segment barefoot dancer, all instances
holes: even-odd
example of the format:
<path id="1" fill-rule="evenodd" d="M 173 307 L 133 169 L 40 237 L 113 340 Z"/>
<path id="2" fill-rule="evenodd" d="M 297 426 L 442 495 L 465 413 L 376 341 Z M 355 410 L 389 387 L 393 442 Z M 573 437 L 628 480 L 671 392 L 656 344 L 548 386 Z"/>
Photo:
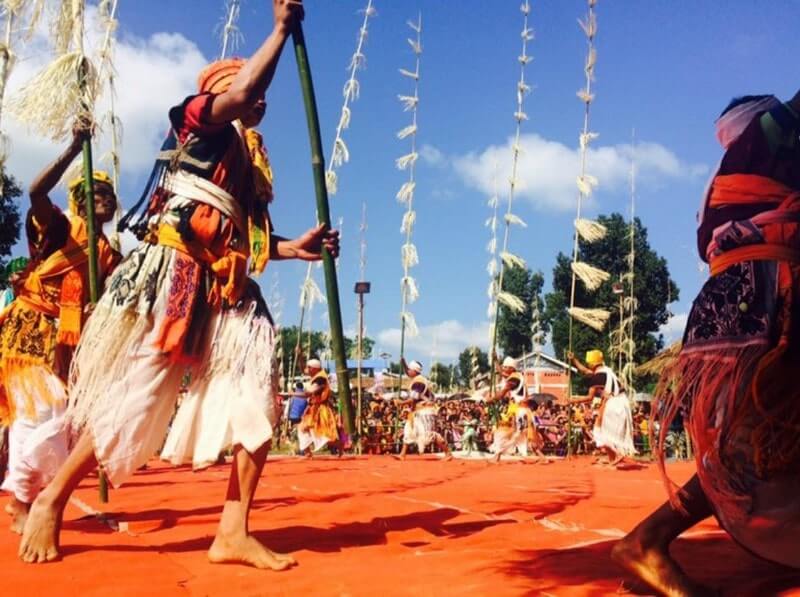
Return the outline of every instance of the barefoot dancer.
<path id="1" fill-rule="evenodd" d="M 441 434 L 436 431 L 438 410 L 439 409 L 434 399 L 434 393 L 430 381 L 422 375 L 423 367 L 419 361 L 411 361 L 408 366 L 404 359 L 401 363 L 410 379 L 410 399 L 403 404 L 410 405 L 412 409 L 405 424 L 403 434 L 403 443 L 399 457 L 401 460 L 405 459 L 409 445 L 416 444 L 420 454 L 423 454 L 428 446 L 433 444 L 444 452 L 446 461 L 452 459 L 452 455 L 448 445 Z"/>
<path id="2" fill-rule="evenodd" d="M 5 510 L 12 516 L 12 530 L 21 533 L 31 503 L 40 491 L 53 477 L 67 456 L 69 438 L 62 420 L 66 405 L 66 383 L 71 359 L 85 318 L 84 311 L 89 295 L 88 241 L 86 231 L 83 177 L 68 184 L 68 214 L 63 212 L 50 201 L 49 194 L 81 151 L 86 130 L 76 126 L 71 144 L 58 158 L 36 177 L 30 189 L 31 206 L 26 224 L 31 261 L 17 281 L 17 298 L 0 318 L 0 419 L 11 420 L 9 439 L 9 473 L 1 488 L 13 495 Z M 100 283 L 120 259 L 102 233 L 102 225 L 112 219 L 117 204 L 110 177 L 103 171 L 94 174 L 94 197 Z"/>
<path id="3" fill-rule="evenodd" d="M 617 562 L 661 592 L 672 595 L 695 594 L 700 590 L 669 556 L 669 544 L 684 531 L 713 514 L 737 542 L 759 557 L 800 569 L 800 443 L 796 437 L 800 422 L 800 389 L 795 378 L 800 362 L 800 224 L 800 92 L 785 105 L 772 96 L 750 96 L 733 100 L 717 122 L 717 134 L 726 152 L 706 194 L 698 232 L 699 254 L 710 263 L 711 277 L 695 300 L 687 323 L 682 350 L 675 364 L 666 371 L 660 386 L 661 433 L 657 444 L 663 469 L 663 444 L 671 419 L 681 410 L 686 415 L 695 450 L 697 473 L 678 493 L 670 482 L 670 500 L 635 528 L 611 553 Z"/>
<path id="4" fill-rule="evenodd" d="M 208 555 L 211 562 L 241 562 L 260 568 L 285 569 L 295 562 L 291 557 L 272 553 L 248 532 L 249 510 L 278 415 L 271 387 L 272 332 L 255 285 L 248 282 L 246 262 L 256 274 L 271 259 L 319 260 L 323 246 L 334 256 L 338 254 L 338 233 L 318 226 L 292 242 L 271 234 L 266 202 L 255 193 L 251 156 L 241 131 L 258 123 L 264 114 L 264 94 L 274 74 L 283 46 L 304 10 L 300 1 L 273 0 L 276 26 L 251 60 L 214 63 L 200 75 L 201 92 L 169 111 L 172 129 L 158 159 L 146 213 L 132 224 L 144 234 L 144 242 L 118 267 L 84 334 L 73 364 L 70 403 L 72 421 L 86 428 L 71 456 L 32 506 L 20 548 L 21 559 L 40 563 L 58 558 L 59 533 L 64 506 L 76 485 L 101 462 L 113 486 L 118 486 L 153 455 L 164 438 L 187 362 L 196 364 L 192 380 L 209 384 L 206 392 L 224 391 L 228 404 L 226 425 L 235 448 L 231 475 L 220 523 Z M 217 387 L 208 381 L 224 375 L 229 383 Z"/>
<path id="5" fill-rule="evenodd" d="M 621 463 L 625 457 L 635 455 L 635 448 L 633 442 L 633 421 L 629 399 L 622 390 L 619 380 L 611 369 L 604 364 L 604 354 L 598 350 L 591 350 L 586 353 L 586 366 L 572 354 L 568 355 L 572 363 L 581 373 L 589 378 L 589 391 L 586 397 L 572 399 L 571 403 L 592 403 L 598 396 L 601 400 L 598 416 L 594 424 L 593 434 L 596 447 L 606 452 L 610 465 L 615 466 Z"/>
<path id="6" fill-rule="evenodd" d="M 508 408 L 495 429 L 492 450 L 495 454 L 495 462 L 499 462 L 503 454 L 512 454 L 516 450 L 524 457 L 528 456 L 529 443 L 533 443 L 538 456 L 542 455 L 539 449 L 540 443 L 534 421 L 533 413 L 529 405 L 529 396 L 523 373 L 519 372 L 517 360 L 509 356 L 504 358 L 499 373 L 505 381 L 503 388 L 499 394 L 489 398 L 490 402 L 499 401 L 510 397 Z"/>
<path id="7" fill-rule="evenodd" d="M 306 394 L 308 402 L 308 406 L 305 411 L 298 427 L 298 432 L 299 451 L 310 458 L 314 451 L 318 451 L 329 445 L 335 448 L 340 458 L 342 454 L 342 447 L 339 441 L 339 436 L 336 413 L 330 400 L 332 394 L 329 379 L 326 371 L 322 368 L 321 363 L 318 359 L 310 359 L 306 365 L 306 372 L 310 377 L 309 390 Z"/>

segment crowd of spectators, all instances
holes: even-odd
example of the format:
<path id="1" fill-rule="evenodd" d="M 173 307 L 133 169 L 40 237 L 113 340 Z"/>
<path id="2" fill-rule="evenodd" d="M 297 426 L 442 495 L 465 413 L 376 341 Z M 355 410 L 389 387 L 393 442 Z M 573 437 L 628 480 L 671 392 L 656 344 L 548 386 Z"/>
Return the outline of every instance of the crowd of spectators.
<path id="1" fill-rule="evenodd" d="M 535 424 L 544 442 L 543 453 L 552 456 L 565 456 L 570 442 L 573 454 L 594 454 L 593 431 L 594 423 L 599 413 L 597 405 L 583 404 L 574 406 L 571 425 L 569 419 L 567 406 L 544 400 L 535 407 Z M 493 440 L 494 421 L 504 408 L 502 404 L 488 404 L 467 399 L 444 399 L 439 401 L 440 407 L 437 429 L 443 436 L 452 450 L 467 450 L 465 435 L 472 438 L 471 445 L 479 452 L 488 452 Z M 409 412 L 396 401 L 367 395 L 362 405 L 363 431 L 362 451 L 367 454 L 396 454 L 401 450 L 403 427 Z M 634 443 L 638 453 L 646 458 L 651 452 L 649 433 L 650 416 L 649 404 L 642 403 L 633 410 Z M 687 458 L 691 456 L 686 434 L 679 419 L 667 434 L 666 448 L 668 458 Z M 291 425 L 285 429 L 291 439 Z"/>

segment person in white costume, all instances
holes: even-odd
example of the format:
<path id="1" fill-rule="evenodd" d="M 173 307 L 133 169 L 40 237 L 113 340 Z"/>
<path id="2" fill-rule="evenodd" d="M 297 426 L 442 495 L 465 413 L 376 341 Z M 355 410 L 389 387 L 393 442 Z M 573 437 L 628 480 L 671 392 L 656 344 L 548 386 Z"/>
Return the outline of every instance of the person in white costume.
<path id="1" fill-rule="evenodd" d="M 295 564 L 293 556 L 271 552 L 248 531 L 251 504 L 280 412 L 273 393 L 274 331 L 257 285 L 248 278 L 248 270 L 257 275 L 269 261 L 288 259 L 319 260 L 324 249 L 335 258 L 339 251 L 338 233 L 320 225 L 291 241 L 274 234 L 268 216 L 271 171 L 254 127 L 262 120 L 266 108 L 265 93 L 272 80 L 284 46 L 304 14 L 300 0 L 273 0 L 274 28 L 250 60 L 230 59 L 213 63 L 200 74 L 199 91 L 169 111 L 171 127 L 142 200 L 121 221 L 140 235 L 142 242 L 116 269 L 81 338 L 71 372 L 68 417 L 72 424 L 83 431 L 72 453 L 31 507 L 18 554 L 25 562 L 49 562 L 59 557 L 59 534 L 64 507 L 78 483 L 101 463 L 112 485 L 118 486 L 161 447 L 187 366 L 193 367 L 192 382 L 203 399 L 191 426 L 202 438 L 208 429 L 230 437 L 235 447 L 231 474 L 220 523 L 207 556 L 212 563 L 243 563 L 257 568 L 282 570 Z M 221 444 L 208 440 L 214 450 Z"/>
<path id="2" fill-rule="evenodd" d="M 530 406 L 530 400 L 524 374 L 518 370 L 518 361 L 508 355 L 503 361 L 499 371 L 503 381 L 502 389 L 488 400 L 492 402 L 509 399 L 508 406 L 495 427 L 492 444 L 490 451 L 495 454 L 494 461 L 499 463 L 502 456 L 512 454 L 516 451 L 525 459 L 529 453 L 529 448 L 533 448 L 537 456 L 543 456 L 540 449 L 542 443 L 534 422 L 534 414 Z"/>
<path id="3" fill-rule="evenodd" d="M 572 398 L 571 402 L 576 403 L 592 402 L 597 398 L 601 399 L 598 416 L 595 421 L 593 432 L 595 445 L 606 452 L 609 464 L 615 466 L 620 465 L 625 458 L 636 454 L 633 442 L 633 423 L 630 402 L 617 377 L 611 368 L 605 365 L 603 352 L 597 350 L 591 350 L 586 353 L 586 366 L 572 354 L 568 355 L 575 367 L 584 375 L 589 378 L 589 390 L 587 396 Z"/>
<path id="4" fill-rule="evenodd" d="M 423 367 L 419 361 L 412 361 L 407 365 L 403 359 L 401 365 L 410 379 L 409 400 L 403 402 L 402 406 L 411 406 L 403 431 L 403 444 L 398 458 L 404 461 L 409 445 L 417 445 L 419 453 L 423 454 L 429 445 L 433 444 L 445 453 L 445 459 L 449 461 L 452 457 L 450 449 L 442 435 L 436 430 L 437 424 L 438 406 L 434 399 L 434 394 L 431 382 L 422 375 Z"/>

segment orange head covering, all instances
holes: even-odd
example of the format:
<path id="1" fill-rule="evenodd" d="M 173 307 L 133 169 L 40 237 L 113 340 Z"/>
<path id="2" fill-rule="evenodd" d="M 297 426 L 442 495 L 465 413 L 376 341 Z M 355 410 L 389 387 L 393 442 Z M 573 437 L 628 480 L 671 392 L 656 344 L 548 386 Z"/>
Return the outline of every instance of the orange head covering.
<path id="1" fill-rule="evenodd" d="M 246 62 L 246 60 L 241 58 L 228 58 L 230 59 L 218 60 L 208 65 L 200 74 L 198 80 L 198 88 L 201 93 L 221 94 L 229 89 L 233 81 Z"/>

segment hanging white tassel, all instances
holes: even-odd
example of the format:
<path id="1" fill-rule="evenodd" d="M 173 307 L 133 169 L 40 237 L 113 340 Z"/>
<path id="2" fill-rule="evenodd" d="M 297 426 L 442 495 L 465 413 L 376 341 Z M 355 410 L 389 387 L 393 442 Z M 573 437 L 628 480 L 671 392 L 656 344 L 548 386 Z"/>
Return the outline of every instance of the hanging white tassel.
<path id="1" fill-rule="evenodd" d="M 517 313 L 521 313 L 525 311 L 526 307 L 525 303 L 518 297 L 506 291 L 502 291 L 497 294 L 497 300 L 508 308 Z"/>
<path id="2" fill-rule="evenodd" d="M 345 105 L 342 110 L 338 127 L 341 131 L 343 131 L 350 127 L 349 126 L 351 118 L 351 111 L 349 107 Z"/>
<path id="3" fill-rule="evenodd" d="M 597 187 L 598 181 L 596 177 L 586 174 L 584 174 L 576 179 L 578 189 L 581 194 L 587 197 L 593 192 L 593 189 Z"/>
<path id="4" fill-rule="evenodd" d="M 341 137 L 337 137 L 335 141 L 333 153 L 331 160 L 331 163 L 334 168 L 338 168 L 349 161 L 349 151 L 344 141 Z"/>
<path id="5" fill-rule="evenodd" d="M 611 315 L 608 311 L 601 309 L 587 309 L 576 307 L 568 309 L 570 315 L 576 320 L 598 331 L 602 331 Z"/>
<path id="6" fill-rule="evenodd" d="M 417 125 L 412 124 L 404 128 L 397 133 L 398 139 L 404 139 L 411 135 L 415 134 L 417 131 Z"/>
<path id="7" fill-rule="evenodd" d="M 505 214 L 505 222 L 510 225 L 516 225 L 525 228 L 527 227 L 527 224 L 519 217 L 511 213 Z"/>
<path id="8" fill-rule="evenodd" d="M 418 152 L 412 152 L 402 156 L 396 160 L 396 165 L 399 170 L 405 170 L 416 163 L 418 156 Z"/>
<path id="9" fill-rule="evenodd" d="M 397 200 L 402 203 L 408 203 L 413 199 L 416 183 L 412 181 L 408 181 L 402 185 L 396 196 Z"/>
<path id="10" fill-rule="evenodd" d="M 525 269 L 526 263 L 522 258 L 507 251 L 505 251 L 500 254 L 501 258 L 507 267 L 511 268 L 516 267 Z"/>
<path id="11" fill-rule="evenodd" d="M 591 220 L 582 218 L 575 221 L 575 228 L 580 237 L 585 241 L 589 243 L 597 242 L 605 238 L 608 229 L 601 223 Z"/>
<path id="12" fill-rule="evenodd" d="M 416 221 L 416 212 L 413 210 L 408 210 L 404 215 L 402 220 L 401 229 L 401 234 L 410 234 Z"/>
<path id="13" fill-rule="evenodd" d="M 398 70 L 402 75 L 412 79 L 416 81 L 419 80 L 419 73 L 417 72 L 412 72 L 402 68 Z"/>
<path id="14" fill-rule="evenodd" d="M 401 279 L 401 289 L 403 292 L 407 303 L 410 304 L 416 302 L 420 295 L 419 288 L 414 278 L 410 276 L 407 276 Z"/>
<path id="15" fill-rule="evenodd" d="M 325 176 L 326 184 L 326 188 L 329 195 L 335 195 L 338 190 L 338 178 L 336 173 L 332 170 L 328 170 Z"/>
<path id="16" fill-rule="evenodd" d="M 358 81 L 355 79 L 349 79 L 345 84 L 343 90 L 343 94 L 345 101 L 350 102 L 357 100 L 359 96 L 360 89 Z"/>
<path id="17" fill-rule="evenodd" d="M 404 111 L 410 111 L 415 110 L 418 104 L 419 99 L 416 95 L 414 96 L 398 95 L 398 99 L 403 105 Z"/>
<path id="18" fill-rule="evenodd" d="M 498 281 L 496 277 L 489 282 L 487 289 L 487 295 L 490 300 L 495 300 L 497 296 L 498 286 Z"/>
<path id="19" fill-rule="evenodd" d="M 610 277 L 609 273 L 583 262 L 573 262 L 571 266 L 572 270 L 579 279 L 583 282 L 587 289 L 591 291 L 595 290 L 601 286 L 603 282 L 607 281 Z"/>
<path id="20" fill-rule="evenodd" d="M 488 243 L 486 248 L 489 253 L 493 255 L 497 252 L 497 238 L 493 236 Z"/>
<path id="21" fill-rule="evenodd" d="M 411 337 L 415 337 L 419 335 L 419 331 L 414 315 L 408 311 L 404 311 L 401 315 L 402 319 L 404 323 L 407 336 Z"/>
<path id="22" fill-rule="evenodd" d="M 487 267 L 487 273 L 492 277 L 498 276 L 499 268 L 498 263 L 496 259 L 489 260 Z"/>
<path id="23" fill-rule="evenodd" d="M 412 268 L 419 264 L 419 259 L 417 250 L 414 244 L 408 242 L 401 247 L 401 257 L 404 268 Z"/>

